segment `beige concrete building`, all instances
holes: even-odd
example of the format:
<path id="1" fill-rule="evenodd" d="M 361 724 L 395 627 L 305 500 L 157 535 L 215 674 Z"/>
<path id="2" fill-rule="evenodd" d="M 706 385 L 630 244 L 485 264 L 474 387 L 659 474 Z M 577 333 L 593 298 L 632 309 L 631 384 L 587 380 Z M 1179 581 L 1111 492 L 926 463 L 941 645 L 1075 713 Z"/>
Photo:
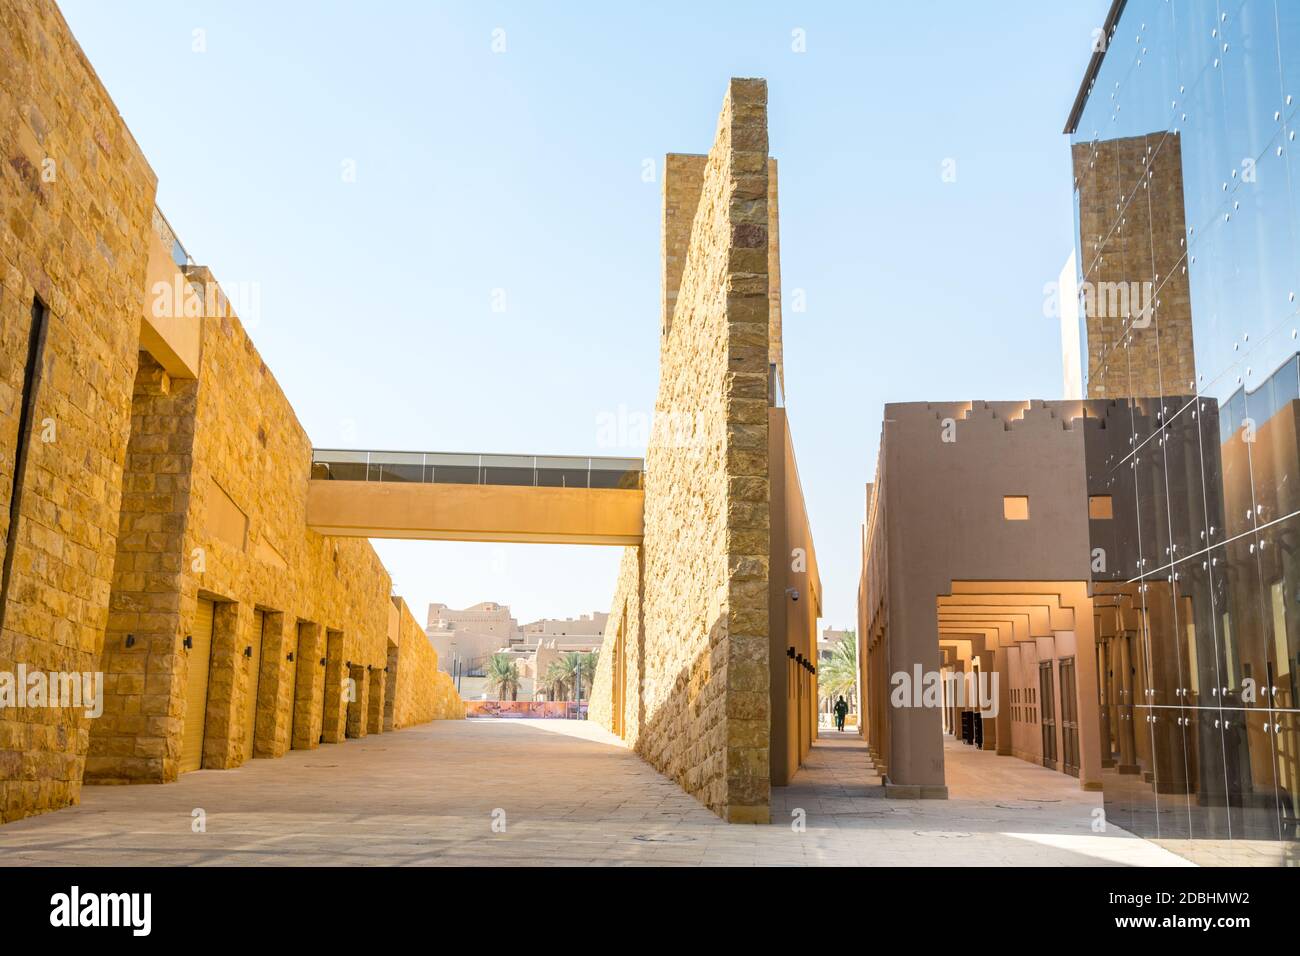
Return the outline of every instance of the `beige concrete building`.
<path id="1" fill-rule="evenodd" d="M 459 670 L 475 670 L 492 654 L 512 648 L 522 642 L 522 633 L 508 606 L 492 602 L 482 602 L 462 610 L 453 609 L 444 604 L 431 603 L 428 610 L 426 634 L 438 654 L 442 669 L 451 674 L 457 661 L 462 665 Z"/>
<path id="2" fill-rule="evenodd" d="M 609 614 L 601 611 L 595 611 L 590 614 L 582 614 L 575 618 L 540 619 L 523 625 L 521 630 L 525 638 L 559 638 L 586 643 L 592 643 L 598 647 L 602 641 Z"/>
<path id="3" fill-rule="evenodd" d="M 410 613 L 390 598 L 391 580 L 367 542 L 323 537 L 304 523 L 311 447 L 288 402 L 207 268 L 193 264 L 154 205 L 156 178 L 52 1 L 0 2 L 0 150 L 0 321 L 0 526 L 5 546 L 0 592 L 0 674 L 59 677 L 78 700 L 29 697 L 0 710 L 0 822 L 77 803 L 83 782 L 167 782 L 195 768 L 223 768 L 459 711 L 432 653 L 409 645 Z"/>
<path id="4" fill-rule="evenodd" d="M 1081 402 L 887 404 L 875 481 L 868 488 L 859 601 L 859 654 L 865 702 L 864 733 L 890 796 L 946 797 L 942 735 L 963 736 L 980 747 L 1043 764 L 1079 777 L 1084 789 L 1100 789 L 1101 756 L 1096 734 L 1098 697 L 1091 582 L 1084 406 Z"/>
<path id="5" fill-rule="evenodd" d="M 505 644 L 515 640 L 520 633 L 518 622 L 511 613 L 509 607 L 495 602 L 481 602 L 463 610 L 457 610 L 440 603 L 431 603 L 428 609 L 427 628 L 448 631 L 460 631 L 494 636 Z"/>

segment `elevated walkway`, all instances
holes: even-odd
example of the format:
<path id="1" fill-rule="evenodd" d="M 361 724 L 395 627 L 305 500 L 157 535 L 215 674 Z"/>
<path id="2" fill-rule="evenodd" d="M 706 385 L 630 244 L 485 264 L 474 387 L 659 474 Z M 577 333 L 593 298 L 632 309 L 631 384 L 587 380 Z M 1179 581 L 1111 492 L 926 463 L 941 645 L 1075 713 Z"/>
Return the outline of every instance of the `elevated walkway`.
<path id="1" fill-rule="evenodd" d="M 643 533 L 644 469 L 642 459 L 622 458 L 367 451 L 314 449 L 307 501 L 307 524 L 319 533 L 340 536 L 497 542 L 623 545 L 640 545 Z"/>

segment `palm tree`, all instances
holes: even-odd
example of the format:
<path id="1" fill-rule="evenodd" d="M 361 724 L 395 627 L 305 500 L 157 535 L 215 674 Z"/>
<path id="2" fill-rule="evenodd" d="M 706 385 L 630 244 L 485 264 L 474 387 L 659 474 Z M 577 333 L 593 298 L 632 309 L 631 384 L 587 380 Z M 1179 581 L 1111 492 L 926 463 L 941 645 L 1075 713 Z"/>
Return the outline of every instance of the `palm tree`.
<path id="1" fill-rule="evenodd" d="M 570 673 L 566 670 L 563 660 L 557 659 L 551 661 L 546 671 L 537 677 L 536 684 L 537 688 L 543 692 L 550 701 L 566 700 L 570 678 Z"/>
<path id="2" fill-rule="evenodd" d="M 581 699 L 583 693 L 589 693 L 596 667 L 598 653 L 594 652 L 590 653 L 568 652 L 563 657 L 560 662 L 574 683 L 573 691 L 576 698 Z"/>
<path id="3" fill-rule="evenodd" d="M 498 700 L 504 701 L 508 693 L 511 700 L 517 700 L 520 681 L 517 663 L 506 654 L 499 653 L 494 655 L 489 659 L 485 674 L 487 684 L 490 690 L 498 694 Z"/>
<path id="4" fill-rule="evenodd" d="M 818 662 L 817 675 L 818 695 L 823 700 L 833 700 L 842 695 L 852 703 L 856 700 L 859 676 L 858 667 L 858 647 L 855 633 L 850 631 Z"/>

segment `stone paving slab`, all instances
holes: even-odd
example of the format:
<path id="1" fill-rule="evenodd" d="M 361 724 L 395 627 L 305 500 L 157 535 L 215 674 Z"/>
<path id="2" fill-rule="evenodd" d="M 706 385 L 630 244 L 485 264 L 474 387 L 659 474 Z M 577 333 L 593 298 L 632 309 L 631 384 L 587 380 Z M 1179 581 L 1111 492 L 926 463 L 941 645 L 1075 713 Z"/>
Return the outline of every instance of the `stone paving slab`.
<path id="1" fill-rule="evenodd" d="M 82 805 L 0 826 L 0 865 L 202 866 L 353 865 L 682 865 L 1188 865 L 1177 855 L 1114 827 L 1099 835 L 1089 827 L 1099 795 L 1080 792 L 1074 780 L 1021 761 L 952 744 L 947 751 L 950 801 L 885 800 L 865 750 L 857 736 L 827 734 L 789 787 L 774 789 L 772 826 L 727 825 L 594 724 L 574 721 L 473 720 L 438 722 L 249 764 L 233 770 L 192 772 L 169 786 L 85 787 Z M 195 809 L 205 812 L 207 832 L 192 832 Z M 796 810 L 803 811 L 803 830 L 794 827 Z"/>

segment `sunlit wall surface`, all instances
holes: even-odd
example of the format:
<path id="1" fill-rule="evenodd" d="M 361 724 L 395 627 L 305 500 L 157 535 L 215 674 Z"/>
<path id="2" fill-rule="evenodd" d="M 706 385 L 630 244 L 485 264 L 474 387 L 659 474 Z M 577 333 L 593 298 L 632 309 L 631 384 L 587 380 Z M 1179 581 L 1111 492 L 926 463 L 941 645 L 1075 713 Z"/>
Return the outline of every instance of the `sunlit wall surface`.
<path id="1" fill-rule="evenodd" d="M 1107 819 L 1151 838 L 1222 842 L 1226 860 L 1246 863 L 1259 842 L 1296 841 L 1300 778 L 1297 673 L 1300 668 L 1300 388 L 1297 292 L 1300 288 L 1300 143 L 1294 138 L 1300 104 L 1300 3 L 1293 0 L 1132 0 L 1125 4 L 1071 138 L 1074 165 L 1088 421 L 1089 492 L 1111 497 L 1110 518 L 1091 521 Z"/>

